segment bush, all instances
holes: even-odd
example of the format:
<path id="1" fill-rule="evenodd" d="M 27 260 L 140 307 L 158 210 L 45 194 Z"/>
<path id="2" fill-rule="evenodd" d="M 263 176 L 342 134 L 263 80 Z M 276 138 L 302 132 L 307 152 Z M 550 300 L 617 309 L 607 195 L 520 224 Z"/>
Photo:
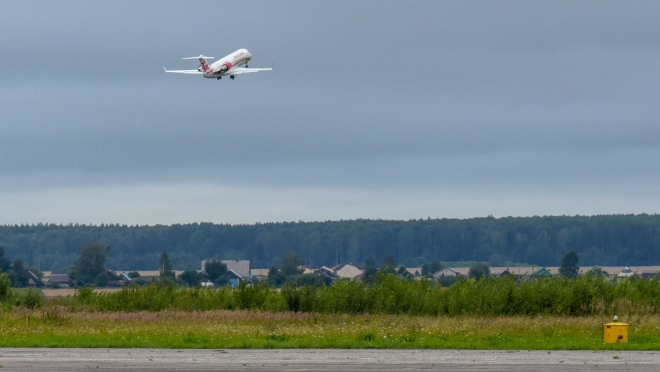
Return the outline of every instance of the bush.
<path id="1" fill-rule="evenodd" d="M 31 310 L 37 309 L 42 307 L 44 303 L 44 298 L 43 294 L 39 291 L 32 288 L 26 291 L 21 301 L 21 305 Z"/>
<path id="2" fill-rule="evenodd" d="M 11 281 L 9 277 L 5 274 L 4 273 L 0 273 L 0 301 L 6 301 L 10 295 L 11 289 Z"/>
<path id="3" fill-rule="evenodd" d="M 278 311 L 361 314 L 365 313 L 456 316 L 463 315 L 491 316 L 526 315 L 562 315 L 575 316 L 599 314 L 602 300 L 609 311 L 622 311 L 626 314 L 660 314 L 660 280 L 628 280 L 617 283 L 592 275 L 584 275 L 574 279 L 556 277 L 539 279 L 518 283 L 513 276 L 496 278 L 460 279 L 446 289 L 434 281 L 405 279 L 381 272 L 374 279 L 373 283 L 369 284 L 359 281 L 339 280 L 328 286 L 305 286 L 299 287 L 287 284 L 279 291 L 263 283 L 252 285 L 243 283 L 237 288 L 183 288 L 162 280 L 144 287 L 125 287 L 120 291 L 108 293 L 97 293 L 88 287 L 79 289 L 73 297 L 74 302 L 98 311 L 159 311 L 171 309 L 175 310 L 198 311 L 217 309 L 242 309 Z"/>

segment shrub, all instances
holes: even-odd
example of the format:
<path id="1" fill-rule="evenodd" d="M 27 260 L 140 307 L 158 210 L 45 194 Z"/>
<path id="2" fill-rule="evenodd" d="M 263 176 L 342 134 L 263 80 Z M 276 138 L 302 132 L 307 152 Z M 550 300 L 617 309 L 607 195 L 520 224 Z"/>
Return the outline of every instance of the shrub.
<path id="1" fill-rule="evenodd" d="M 20 303 L 25 307 L 31 310 L 37 309 L 42 307 L 44 303 L 44 298 L 43 294 L 39 291 L 32 288 L 26 291 Z"/>

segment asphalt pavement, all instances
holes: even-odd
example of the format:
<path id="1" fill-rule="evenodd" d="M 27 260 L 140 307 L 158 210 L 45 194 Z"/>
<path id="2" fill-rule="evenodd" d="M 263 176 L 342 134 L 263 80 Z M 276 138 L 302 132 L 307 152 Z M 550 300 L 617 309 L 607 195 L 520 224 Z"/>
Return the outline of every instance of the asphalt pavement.
<path id="1" fill-rule="evenodd" d="M 70 349 L 8 348 L 0 350 L 0 371 L 83 371 L 93 370 L 130 371 L 134 370 L 143 371 L 426 371 L 430 370 L 449 371 L 546 371 L 550 372 L 577 371 L 660 371 L 660 352 L 650 351 L 638 352 L 626 351 L 502 351 L 466 350 L 340 350 L 336 349 L 236 350 L 211 349 L 207 350 L 123 349 Z"/>

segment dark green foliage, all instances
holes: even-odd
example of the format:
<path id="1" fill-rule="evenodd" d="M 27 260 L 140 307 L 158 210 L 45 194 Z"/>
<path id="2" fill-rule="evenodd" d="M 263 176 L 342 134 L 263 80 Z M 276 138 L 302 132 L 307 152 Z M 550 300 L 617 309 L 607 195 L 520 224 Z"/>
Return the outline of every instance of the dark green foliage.
<path id="1" fill-rule="evenodd" d="M 172 263 L 168 254 L 167 250 L 163 250 L 159 258 L 160 277 L 165 277 L 174 278 L 175 274 L 172 269 Z"/>
<path id="2" fill-rule="evenodd" d="M 291 250 L 282 260 L 280 267 L 280 272 L 286 277 L 297 275 L 301 275 L 304 271 L 304 262 L 298 255 L 295 251 Z"/>
<path id="3" fill-rule="evenodd" d="M 374 257 L 370 255 L 365 259 L 364 264 L 365 267 L 362 280 L 368 284 L 372 284 L 375 280 L 378 273 L 377 262 Z"/>
<path id="4" fill-rule="evenodd" d="M 378 263 L 374 256 L 372 255 L 367 256 L 364 261 L 365 270 L 368 269 L 377 269 L 378 267 Z"/>
<path id="5" fill-rule="evenodd" d="M 36 309 L 42 306 L 45 301 L 41 292 L 31 288 L 27 290 L 20 290 L 11 288 L 11 281 L 8 275 L 4 273 L 0 273 L 0 311 L 2 307 L 23 306 L 32 310 Z"/>
<path id="6" fill-rule="evenodd" d="M 105 266 L 106 255 L 110 248 L 106 245 L 98 243 L 91 243 L 83 246 L 80 252 L 80 256 L 76 262 L 71 275 L 76 281 L 78 285 L 84 285 L 88 283 L 94 283 L 99 275 L 105 276 L 106 269 Z"/>
<path id="7" fill-rule="evenodd" d="M 39 291 L 31 288 L 26 291 L 24 296 L 21 301 L 21 304 L 28 309 L 33 310 L 42 307 L 44 303 L 44 295 Z"/>
<path id="8" fill-rule="evenodd" d="M 594 276 L 606 279 L 609 277 L 609 274 L 601 268 L 595 265 L 592 269 L 588 270 L 585 274 L 587 276 Z"/>
<path id="9" fill-rule="evenodd" d="M 392 274 L 396 272 L 397 264 L 396 259 L 391 255 L 389 255 L 384 257 L 381 267 L 381 271 Z"/>
<path id="10" fill-rule="evenodd" d="M 268 274 L 267 281 L 270 286 L 277 287 L 283 285 L 286 280 L 286 276 L 275 267 L 271 267 Z"/>
<path id="11" fill-rule="evenodd" d="M 470 278 L 480 279 L 483 278 L 490 276 L 490 269 L 488 265 L 484 263 L 477 263 L 470 268 L 468 274 Z"/>
<path id="12" fill-rule="evenodd" d="M 167 249 L 174 269 L 197 269 L 201 260 L 212 257 L 249 259 L 253 268 L 278 266 L 289 250 L 294 249 L 310 267 L 331 266 L 347 262 L 362 263 L 370 255 L 380 262 L 389 254 L 399 262 L 424 262 L 432 259 L 444 262 L 488 262 L 494 263 L 522 262 L 540 266 L 559 266 L 564 251 L 575 250 L 584 266 L 654 265 L 660 262 L 660 215 L 643 215 L 572 216 L 512 218 L 424 219 L 404 221 L 368 220 L 257 224 L 253 225 L 185 224 L 146 226 L 104 225 L 26 225 L 0 226 L 0 243 L 4 248 L 5 256 L 13 260 L 22 259 L 26 267 L 35 266 L 60 273 L 68 272 L 78 257 L 80 247 L 87 242 L 98 242 L 114 248 L 107 255 L 105 266 L 116 270 L 159 269 L 159 255 Z"/>
<path id="13" fill-rule="evenodd" d="M 579 269 L 579 264 L 578 266 L 579 258 L 579 254 L 575 251 L 571 251 L 564 254 L 561 262 L 561 266 L 559 270 L 560 275 L 566 278 L 573 279 L 577 277 Z"/>
<path id="14" fill-rule="evenodd" d="M 8 273 L 7 272 L 11 269 L 11 261 L 5 257 L 5 252 L 4 247 L 0 246 L 0 272 Z"/>
<path id="15" fill-rule="evenodd" d="M 28 274 L 27 269 L 24 268 L 22 260 L 18 259 L 12 263 L 11 270 L 9 274 L 11 279 L 13 287 L 27 287 L 29 282 L 29 278 Z"/>
<path id="16" fill-rule="evenodd" d="M 131 271 L 126 274 L 132 279 L 135 279 L 140 278 L 140 275 L 138 271 Z"/>
<path id="17" fill-rule="evenodd" d="M 448 287 L 456 283 L 459 279 L 458 277 L 454 276 L 446 276 L 442 275 L 436 280 L 438 284 L 439 284 L 443 287 Z"/>
<path id="18" fill-rule="evenodd" d="M 108 285 L 108 278 L 106 274 L 104 273 L 100 273 L 95 277 L 94 282 L 97 287 L 107 287 Z"/>
<path id="19" fill-rule="evenodd" d="M 319 277 L 312 274 L 302 274 L 300 275 L 296 275 L 290 276 L 286 279 L 285 284 L 292 285 L 296 287 L 311 286 L 317 286 L 326 284 L 323 279 Z"/>
<path id="20" fill-rule="evenodd" d="M 209 281 L 210 281 L 217 285 L 222 285 L 227 283 L 227 279 L 226 276 L 228 272 L 226 264 L 220 261 L 216 260 L 206 261 L 205 268 L 205 272 Z"/>
<path id="21" fill-rule="evenodd" d="M 6 301 L 10 294 L 11 290 L 11 281 L 7 274 L 4 273 L 0 273 L 0 302 L 2 302 Z"/>
<path id="22" fill-rule="evenodd" d="M 199 286 L 202 283 L 203 275 L 195 270 L 187 270 L 180 274 L 178 278 L 180 283 L 186 286 L 193 287 Z"/>

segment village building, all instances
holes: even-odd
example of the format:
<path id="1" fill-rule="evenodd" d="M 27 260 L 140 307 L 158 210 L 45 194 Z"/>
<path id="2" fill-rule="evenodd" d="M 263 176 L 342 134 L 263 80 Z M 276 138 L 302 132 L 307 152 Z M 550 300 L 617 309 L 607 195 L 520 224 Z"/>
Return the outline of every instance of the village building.
<path id="1" fill-rule="evenodd" d="M 617 279 L 631 277 L 635 274 L 632 269 L 631 270 L 629 266 L 625 266 L 623 270 L 618 274 L 617 275 Z"/>
<path id="2" fill-rule="evenodd" d="M 314 275 L 319 277 L 325 281 L 327 283 L 329 283 L 341 277 L 333 270 L 325 266 L 322 266 L 322 267 L 316 270 L 314 270 Z"/>
<path id="3" fill-rule="evenodd" d="M 511 273 L 508 268 L 506 270 L 502 272 L 498 275 L 496 276 L 500 277 L 504 277 L 511 276 L 515 277 L 515 274 Z"/>
<path id="4" fill-rule="evenodd" d="M 228 271 L 233 271 L 235 274 L 244 279 L 251 279 L 250 260 L 218 260 L 226 265 Z M 202 260 L 201 263 L 201 271 L 205 272 L 206 263 L 212 260 Z"/>
<path id="5" fill-rule="evenodd" d="M 67 288 L 71 286 L 71 282 L 70 275 L 68 274 L 52 274 L 49 279 L 47 285 L 47 286 L 52 287 L 57 286 L 65 288 Z"/>
<path id="6" fill-rule="evenodd" d="M 535 272 L 529 277 L 532 279 L 534 279 L 546 277 L 552 277 L 552 273 L 547 269 L 544 267 L 542 267 L 542 268 Z"/>
<path id="7" fill-rule="evenodd" d="M 445 268 L 432 274 L 433 279 L 437 279 L 441 277 L 459 277 L 463 275 L 459 273 L 458 272 L 453 270 L 450 268 Z"/>
<path id="8" fill-rule="evenodd" d="M 335 266 L 332 269 L 339 277 L 353 279 L 357 277 L 363 273 L 363 271 L 353 264 L 349 263 L 350 264 L 343 264 Z"/>
<path id="9" fill-rule="evenodd" d="M 114 272 L 109 269 L 106 273 L 106 277 L 108 281 L 108 287 L 120 287 L 130 283 L 133 280 L 124 272 Z"/>

